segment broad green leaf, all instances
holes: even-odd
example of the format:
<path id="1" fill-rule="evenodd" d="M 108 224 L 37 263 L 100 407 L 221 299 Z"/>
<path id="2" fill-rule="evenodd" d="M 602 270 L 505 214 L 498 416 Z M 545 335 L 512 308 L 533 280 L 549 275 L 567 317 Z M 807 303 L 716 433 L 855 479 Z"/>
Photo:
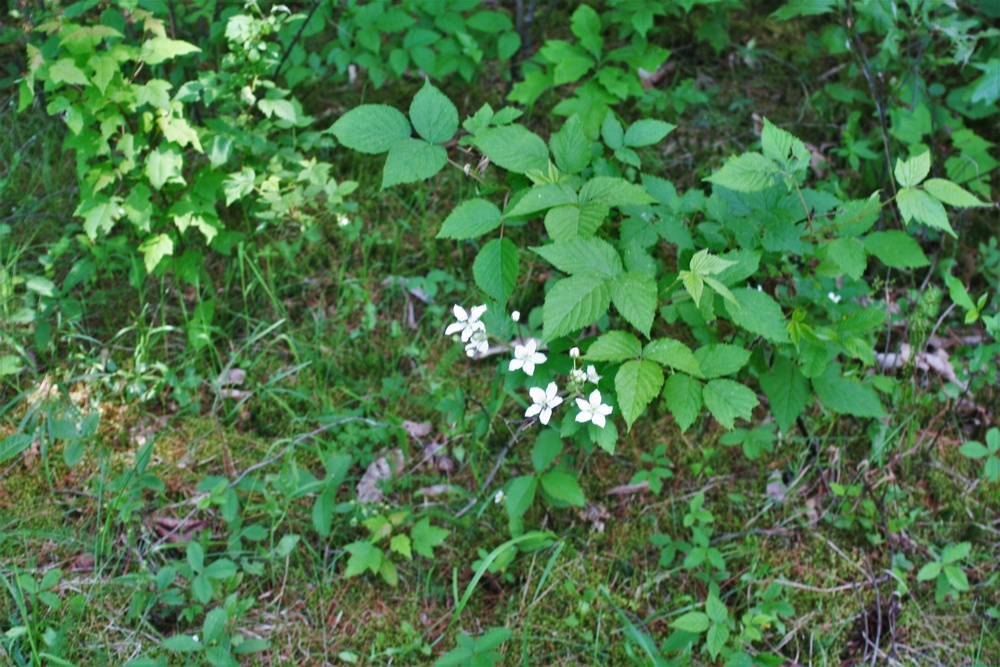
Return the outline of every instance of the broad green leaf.
<path id="1" fill-rule="evenodd" d="M 603 40 L 601 36 L 601 30 L 602 26 L 601 19 L 596 10 L 585 4 L 581 4 L 574 12 L 571 17 L 570 26 L 572 33 L 579 39 L 579 43 L 596 58 L 601 58 L 603 46 Z"/>
<path id="2" fill-rule="evenodd" d="M 197 53 L 201 51 L 199 47 L 181 40 L 175 40 L 164 37 L 155 37 L 143 43 L 140 52 L 139 59 L 150 65 L 155 65 L 174 58 L 192 53 Z"/>
<path id="3" fill-rule="evenodd" d="M 499 227 L 502 221 L 502 214 L 498 207 L 489 201 L 482 199 L 472 199 L 462 203 L 453 210 L 444 221 L 436 238 L 469 239 L 475 238 L 490 232 Z"/>
<path id="4" fill-rule="evenodd" d="M 769 120 L 765 118 L 761 136 L 762 151 L 765 157 L 783 165 L 787 165 L 793 169 L 804 168 L 809 162 L 810 154 L 803 142 L 790 133 L 772 124 Z"/>
<path id="5" fill-rule="evenodd" d="M 773 162 L 760 153 L 752 152 L 729 158 L 721 169 L 717 171 L 705 180 L 737 192 L 751 193 L 764 191 L 773 186 L 780 175 L 780 170 Z"/>
<path id="6" fill-rule="evenodd" d="M 506 499 L 505 507 L 509 519 L 514 520 L 520 519 L 529 508 L 533 502 L 537 486 L 537 477 L 533 475 L 524 475 L 512 479 L 506 486 Z"/>
<path id="7" fill-rule="evenodd" d="M 612 302 L 620 314 L 633 326 L 648 338 L 654 318 L 658 301 L 658 294 L 656 282 L 652 276 L 642 271 L 630 271 L 615 278 L 611 283 L 611 290 Z"/>
<path id="8" fill-rule="evenodd" d="M 957 237 L 949 222 L 946 211 L 941 203 L 922 190 L 914 189 L 903 189 L 898 192 L 896 203 L 904 220 L 907 224 L 913 220 L 947 232 L 953 236 Z"/>
<path id="9" fill-rule="evenodd" d="M 323 537 L 328 537 L 331 533 L 332 523 L 337 503 L 336 497 L 337 489 L 337 485 L 327 484 L 325 489 L 318 496 L 314 502 L 311 514 L 312 525 L 319 535 Z"/>
<path id="10" fill-rule="evenodd" d="M 553 429 L 545 429 L 539 435 L 534 445 L 532 453 L 532 464 L 535 471 L 539 473 L 545 471 L 555 460 L 561 454 L 563 447 L 562 440 L 558 432 Z"/>
<path id="11" fill-rule="evenodd" d="M 575 82 L 581 79 L 595 64 L 593 57 L 582 48 L 565 40 L 553 39 L 548 39 L 539 50 L 539 55 L 555 66 L 551 69 L 552 83 L 557 86 Z"/>
<path id="12" fill-rule="evenodd" d="M 151 152 L 147 158 L 145 169 L 145 173 L 151 185 L 158 190 L 163 188 L 168 183 L 174 183 L 185 184 L 182 174 L 183 156 L 174 146 L 165 148 L 161 146 Z"/>
<path id="13" fill-rule="evenodd" d="M 93 71 L 92 82 L 100 91 L 102 95 L 106 93 L 107 88 L 115 73 L 119 71 L 119 64 L 117 59 L 112 56 L 95 54 L 88 59 L 87 64 Z"/>
<path id="14" fill-rule="evenodd" d="M 148 273 L 152 273 L 155 268 L 165 256 L 172 255 L 174 247 L 173 240 L 166 234 L 162 233 L 148 238 L 140 244 L 139 249 L 143 254 L 145 266 Z"/>
<path id="15" fill-rule="evenodd" d="M 151 79 L 143 85 L 134 85 L 133 89 L 136 95 L 136 104 L 139 106 L 146 104 L 158 109 L 169 109 L 171 100 L 169 91 L 174 87 L 167 81 L 160 79 Z"/>
<path id="16" fill-rule="evenodd" d="M 547 172 L 549 163 L 547 146 L 541 138 L 519 124 L 490 129 L 477 135 L 473 139 L 474 145 L 496 165 L 509 171 L 522 174 L 532 170 Z"/>
<path id="17" fill-rule="evenodd" d="M 667 407 L 674 416 L 682 432 L 686 431 L 698 417 L 702 406 L 702 386 L 698 381 L 683 373 L 675 373 L 668 378 L 664 384 L 663 393 Z"/>
<path id="18" fill-rule="evenodd" d="M 174 652 L 181 653 L 188 653 L 200 651 L 204 649 L 204 645 L 190 635 L 182 634 L 178 634 L 167 638 L 160 643 L 162 647 Z"/>
<path id="19" fill-rule="evenodd" d="M 519 269 L 519 259 L 517 246 L 507 238 L 499 238 L 490 240 L 480 251 L 473 265 L 473 275 L 477 285 L 489 296 L 502 305 L 506 303 L 514 289 Z"/>
<path id="20" fill-rule="evenodd" d="M 624 128 L 615 116 L 613 112 L 609 110 L 605 117 L 601 127 L 601 137 L 605 144 L 610 148 L 617 151 L 624 146 Z"/>
<path id="21" fill-rule="evenodd" d="M 256 172 L 250 167 L 244 167 L 240 172 L 229 174 L 228 178 L 223 182 L 223 187 L 226 197 L 226 206 L 228 206 L 253 192 L 256 178 Z"/>
<path id="22" fill-rule="evenodd" d="M 866 251 L 875 256 L 887 266 L 895 268 L 916 268 L 929 265 L 929 261 L 915 240 L 904 232 L 897 230 L 870 233 L 865 239 L 864 243 Z"/>
<path id="23" fill-rule="evenodd" d="M 625 363 L 621 366 L 615 377 L 615 386 L 618 403 L 621 408 L 628 430 L 646 407 L 658 394 L 663 383 L 663 372 L 659 365 L 651 361 L 638 361 L 632 360 Z"/>
<path id="24" fill-rule="evenodd" d="M 943 549 L 941 557 L 941 562 L 945 564 L 952 564 L 965 559 L 969 554 L 971 550 L 971 542 L 963 542 L 958 544 L 950 544 Z"/>
<path id="25" fill-rule="evenodd" d="M 578 115 L 573 115 L 567 120 L 559 131 L 552 136 L 549 143 L 553 157 L 558 168 L 568 174 L 577 174 L 583 171 L 591 161 L 590 143 L 585 134 L 582 123 Z"/>
<path id="26" fill-rule="evenodd" d="M 347 545 L 343 548 L 351 554 L 343 573 L 344 578 L 349 578 L 363 574 L 367 570 L 376 574 L 380 569 L 383 556 L 383 552 L 369 542 L 362 540 Z"/>
<path id="27" fill-rule="evenodd" d="M 545 218 L 545 224 L 546 230 L 551 238 L 556 241 L 565 241 L 579 238 L 590 238 L 604 222 L 609 212 L 609 206 L 599 202 L 591 202 L 581 206 L 573 205 L 559 206 L 548 211 Z"/>
<path id="28" fill-rule="evenodd" d="M 75 63 L 73 59 L 69 58 L 63 58 L 58 60 L 49 67 L 48 74 L 49 78 L 52 83 L 64 83 L 70 85 L 88 86 L 90 82 L 84 72 Z"/>
<path id="29" fill-rule="evenodd" d="M 420 555 L 430 559 L 434 559 L 433 549 L 441 545 L 450 534 L 448 530 L 431 525 L 428 517 L 425 517 L 411 528 L 411 536 L 414 550 Z"/>
<path id="30" fill-rule="evenodd" d="M 762 373 L 759 379 L 761 387 L 768 399 L 771 412 L 782 432 L 789 433 L 796 420 L 803 412 L 810 396 L 809 383 L 796 366 L 786 356 L 777 355 L 770 372 Z"/>
<path id="31" fill-rule="evenodd" d="M 712 344 L 700 348 L 693 353 L 705 378 L 711 379 L 730 375 L 740 370 L 750 358 L 750 352 L 742 347 L 726 344 Z"/>
<path id="32" fill-rule="evenodd" d="M 452 139 L 458 130 L 459 120 L 457 109 L 451 101 L 427 79 L 424 85 L 413 98 L 409 111 L 410 119 L 415 130 L 424 140 L 433 144 L 442 144 Z"/>
<path id="33" fill-rule="evenodd" d="M 409 121 L 399 110 L 385 105 L 362 105 L 347 112 L 332 125 L 331 130 L 340 144 L 357 151 L 368 154 L 376 154 L 387 152 L 398 140 L 410 138 L 412 131 Z"/>
<path id="34" fill-rule="evenodd" d="M 989 449 L 981 443 L 974 441 L 968 441 L 959 448 L 959 452 L 965 456 L 974 459 L 983 458 L 989 456 L 991 453 Z"/>
<path id="35" fill-rule="evenodd" d="M 34 440 L 33 436 L 25 433 L 14 433 L 0 440 L 0 464 L 19 455 L 30 446 Z"/>
<path id="36" fill-rule="evenodd" d="M 831 220 L 827 228 L 834 230 L 838 236 L 847 237 L 856 237 L 868 231 L 878 219 L 881 208 L 878 191 L 866 200 L 852 200 L 845 203 Z"/>
<path id="37" fill-rule="evenodd" d="M 274 116 L 279 119 L 287 121 L 293 124 L 298 124 L 300 120 L 299 116 L 294 104 L 290 100 L 284 99 L 274 99 L 262 98 L 257 102 L 257 106 L 268 119 Z"/>
<path id="38" fill-rule="evenodd" d="M 703 249 L 697 253 L 691 258 L 689 266 L 690 271 L 701 276 L 710 275 L 715 275 L 732 266 L 737 262 L 709 254 L 708 249 Z"/>
<path id="39" fill-rule="evenodd" d="M 608 279 L 620 276 L 623 270 L 620 256 L 611 244 L 599 238 L 577 239 L 561 241 L 543 246 L 529 248 L 548 261 L 558 270 L 571 275 L 587 275 Z"/>
<path id="40" fill-rule="evenodd" d="M 923 184 L 924 190 L 938 200 L 948 205 L 960 208 L 981 207 L 989 206 L 989 204 L 981 201 L 971 193 L 960 186 L 948 180 L 933 178 L 926 180 Z"/>
<path id="41" fill-rule="evenodd" d="M 586 360 L 618 362 L 639 357 L 642 353 L 642 348 L 639 340 L 631 333 L 620 331 L 609 331 L 601 336 L 590 345 L 585 356 Z"/>
<path id="42" fill-rule="evenodd" d="M 836 238 L 827 244 L 826 249 L 828 257 L 847 275 L 856 280 L 861 278 L 867 265 L 867 258 L 863 242 L 855 238 Z"/>
<path id="43" fill-rule="evenodd" d="M 736 299 L 732 292 L 722 282 L 710 275 L 702 275 L 701 278 L 710 288 L 720 295 L 731 305 L 735 311 L 742 307 Z"/>
<path id="44" fill-rule="evenodd" d="M 566 185 L 554 184 L 535 185 L 518 200 L 514 206 L 506 212 L 510 217 L 528 215 L 558 206 L 565 205 L 577 206 L 577 196 L 575 191 Z"/>
<path id="45" fill-rule="evenodd" d="M 965 287 L 960 280 L 949 274 L 944 275 L 945 282 L 949 289 L 949 295 L 952 301 L 967 311 L 977 310 L 976 306 Z"/>
<path id="46" fill-rule="evenodd" d="M 671 132 L 676 129 L 676 125 L 671 124 L 663 121 L 650 119 L 642 119 L 632 124 L 626 131 L 624 135 L 624 145 L 631 147 L 640 147 L 653 145 L 660 142 Z"/>
<path id="47" fill-rule="evenodd" d="M 964 572 L 960 567 L 952 565 L 944 566 L 943 571 L 950 585 L 957 591 L 967 591 L 969 588 L 969 582 Z"/>
<path id="48" fill-rule="evenodd" d="M 771 17 L 782 21 L 799 16 L 807 16 L 818 15 L 833 12 L 836 6 L 837 0 L 789 0 L 777 10 L 772 13 Z"/>
<path id="49" fill-rule="evenodd" d="M 74 214 L 84 218 L 84 231 L 91 240 L 95 240 L 99 231 L 109 233 L 113 227 L 120 207 L 120 201 L 117 197 L 111 198 L 98 194 L 80 202 Z"/>
<path id="50" fill-rule="evenodd" d="M 983 72 L 982 76 L 972 82 L 974 88 L 970 97 L 972 103 L 982 102 L 986 104 L 992 104 L 1000 98 L 1000 57 L 995 57 L 984 63 L 972 63 L 973 67 Z"/>
<path id="51" fill-rule="evenodd" d="M 730 632 L 727 626 L 721 623 L 713 623 L 706 634 L 705 641 L 705 646 L 708 651 L 710 657 L 714 660 L 726 645 Z M 730 667 L 727 663 L 726 667 Z"/>
<path id="52" fill-rule="evenodd" d="M 702 397 L 705 405 L 719 423 L 729 430 L 734 429 L 734 419 L 739 418 L 746 420 L 751 420 L 753 409 L 760 403 L 753 391 L 741 384 L 732 380 L 724 379 L 716 379 L 708 382 L 703 388 Z"/>
<path id="53" fill-rule="evenodd" d="M 698 634 L 707 631 L 710 625 L 710 620 L 708 615 L 702 612 L 692 611 L 681 616 L 672 622 L 670 626 L 680 631 Z"/>
<path id="54" fill-rule="evenodd" d="M 209 644 L 218 638 L 222 634 L 229 616 L 224 608 L 218 607 L 208 612 L 203 623 L 201 641 Z"/>
<path id="55" fill-rule="evenodd" d="M 379 568 L 379 574 L 388 585 L 395 587 L 398 585 L 398 571 L 394 563 L 388 558 L 383 558 Z"/>
<path id="56" fill-rule="evenodd" d="M 812 379 L 812 384 L 817 396 L 827 408 L 835 412 L 860 417 L 882 417 L 885 413 L 876 391 L 869 385 L 863 384 L 856 379 L 841 377 L 840 372 L 840 366 L 832 363 L 821 376 Z"/>
<path id="57" fill-rule="evenodd" d="M 430 144 L 420 139 L 408 138 L 398 140 L 390 146 L 383 170 L 382 189 L 398 184 L 415 182 L 425 180 L 438 174 L 447 163 L 447 151 L 443 146 Z"/>
<path id="58" fill-rule="evenodd" d="M 586 501 L 575 475 L 566 472 L 556 471 L 551 471 L 539 476 L 539 481 L 544 492 L 559 505 L 563 506 L 570 505 L 582 508 Z"/>
<path id="59" fill-rule="evenodd" d="M 729 614 L 727 607 L 715 594 L 709 593 L 706 602 L 705 610 L 710 620 L 717 624 L 725 623 Z"/>
<path id="60" fill-rule="evenodd" d="M 660 338 L 648 343 L 642 353 L 643 358 L 648 359 L 696 377 L 703 377 L 702 373 L 697 361 L 689 348 L 681 342 L 670 338 Z"/>
<path id="61" fill-rule="evenodd" d="M 629 182 L 621 178 L 598 176 L 587 181 L 581 189 L 579 195 L 580 203 L 598 202 L 610 207 L 616 207 L 647 204 L 656 201 L 640 186 Z"/>
<path id="62" fill-rule="evenodd" d="M 943 566 L 940 562 L 930 562 L 923 566 L 917 574 L 917 581 L 927 581 L 936 579 L 942 570 Z"/>
<path id="63" fill-rule="evenodd" d="M 618 431 L 614 421 L 607 421 L 604 427 L 600 427 L 595 424 L 591 423 L 587 425 L 589 437 L 604 451 L 610 455 L 615 455 L 615 448 L 618 438 Z"/>
<path id="64" fill-rule="evenodd" d="M 696 304 L 700 303 L 704 288 L 704 279 L 696 273 L 691 271 L 681 271 L 679 274 L 686 291 L 689 293 Z"/>
<path id="65" fill-rule="evenodd" d="M 560 336 L 568 334 L 590 325 L 607 312 L 610 302 L 610 287 L 604 279 L 591 276 L 579 275 L 562 279 L 553 286 L 546 296 L 543 308 L 543 337 L 545 341 L 550 341 Z"/>
<path id="66" fill-rule="evenodd" d="M 734 323 L 745 330 L 763 337 L 773 343 L 782 343 L 789 342 L 784 315 L 778 303 L 770 296 L 764 292 L 748 288 L 738 288 L 731 291 L 740 307 L 735 307 L 727 300 L 725 304 L 726 309 Z"/>
<path id="67" fill-rule="evenodd" d="M 410 537 L 405 534 L 396 534 L 391 537 L 390 542 L 390 551 L 397 553 L 409 560 L 412 560 L 412 556 L 411 541 Z"/>
<path id="68" fill-rule="evenodd" d="M 908 160 L 897 160 L 894 172 L 895 179 L 901 188 L 907 189 L 914 188 L 922 182 L 929 175 L 931 164 L 930 151 L 925 151 L 919 155 L 912 157 Z"/>

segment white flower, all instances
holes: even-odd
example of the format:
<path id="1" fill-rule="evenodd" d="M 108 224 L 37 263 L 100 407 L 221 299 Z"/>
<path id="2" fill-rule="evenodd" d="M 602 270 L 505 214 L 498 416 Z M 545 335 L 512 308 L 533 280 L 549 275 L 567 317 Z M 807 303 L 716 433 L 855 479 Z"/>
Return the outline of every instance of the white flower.
<path id="1" fill-rule="evenodd" d="M 569 356 L 573 359 L 579 358 L 580 354 L 580 351 L 578 347 L 574 347 L 569 350 Z"/>
<path id="2" fill-rule="evenodd" d="M 497 491 L 494 497 L 494 504 L 501 504 L 505 499 L 505 494 L 502 489 Z"/>
<path id="3" fill-rule="evenodd" d="M 351 221 L 349 217 L 339 212 L 336 216 L 338 226 L 343 227 L 350 225 Z"/>
<path id="4" fill-rule="evenodd" d="M 516 310 L 511 313 L 511 317 L 514 322 L 519 322 L 521 315 L 519 311 Z"/>
<path id="5" fill-rule="evenodd" d="M 539 419 L 543 425 L 548 424 L 552 414 L 552 410 L 563 402 L 563 399 L 557 395 L 558 389 L 555 382 L 550 382 L 545 391 L 539 387 L 531 387 L 529 391 L 533 404 L 529 406 L 525 413 L 525 417 L 529 418 L 539 415 Z"/>
<path id="6" fill-rule="evenodd" d="M 457 321 L 449 325 L 445 331 L 446 336 L 461 332 L 461 338 L 462 342 L 467 343 L 477 331 L 485 332 L 485 324 L 480 321 L 481 316 L 485 313 L 487 306 L 483 305 L 473 307 L 471 313 L 468 312 L 462 307 L 456 304 L 453 309 L 453 313 Z"/>
<path id="7" fill-rule="evenodd" d="M 544 354 L 537 352 L 537 340 L 529 338 L 524 345 L 516 345 L 514 353 L 515 358 L 509 362 L 509 371 L 512 372 L 522 368 L 528 376 L 532 376 L 536 365 L 543 364 L 547 358 Z"/>
<path id="8" fill-rule="evenodd" d="M 587 374 L 584 370 L 580 369 L 570 369 L 570 383 L 577 385 L 581 385 L 585 383 L 587 379 Z"/>
<path id="9" fill-rule="evenodd" d="M 596 384 L 600 381 L 601 377 L 597 373 L 595 367 L 592 365 L 588 365 L 586 372 L 586 378 L 590 383 Z"/>
<path id="10" fill-rule="evenodd" d="M 468 357 L 474 357 L 477 353 L 482 355 L 487 353 L 489 349 L 489 341 L 485 330 L 475 330 L 471 335 L 470 339 L 464 348 Z"/>
<path id="11" fill-rule="evenodd" d="M 828 293 L 828 297 L 833 303 L 837 304 L 841 301 L 842 297 L 834 292 L 832 292 L 832 291 Z"/>
<path id="12" fill-rule="evenodd" d="M 577 397 L 576 402 L 581 411 L 575 418 L 577 422 L 585 423 L 589 421 L 602 428 L 606 425 L 606 421 L 605 417 L 611 414 L 614 409 L 610 406 L 602 404 L 602 397 L 599 390 L 594 390 L 589 397 L 589 401 Z"/>

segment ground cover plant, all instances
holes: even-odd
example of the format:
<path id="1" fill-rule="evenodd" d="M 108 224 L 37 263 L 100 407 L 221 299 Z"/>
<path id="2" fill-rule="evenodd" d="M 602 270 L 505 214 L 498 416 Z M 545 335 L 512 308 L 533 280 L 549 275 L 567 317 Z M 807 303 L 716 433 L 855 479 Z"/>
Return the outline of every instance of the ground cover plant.
<path id="1" fill-rule="evenodd" d="M 608 0 L 602 3 L 350 2 L 14 1 L 3 18 L 0 200 L 0 660 L 10 665 L 519 664 L 681 665 L 904 664 L 992 665 L 1000 659 L 1000 396 L 1000 319 L 996 133 L 1000 92 L 1000 8 L 991 3 L 812 0 Z"/>

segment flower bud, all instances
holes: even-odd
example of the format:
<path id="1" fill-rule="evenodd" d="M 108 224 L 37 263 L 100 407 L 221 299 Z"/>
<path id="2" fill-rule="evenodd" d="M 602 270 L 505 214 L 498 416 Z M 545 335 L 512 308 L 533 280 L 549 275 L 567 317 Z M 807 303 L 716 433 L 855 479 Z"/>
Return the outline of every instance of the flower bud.
<path id="1" fill-rule="evenodd" d="M 580 355 L 580 351 L 578 347 L 572 347 L 569 352 L 569 356 L 573 359 L 577 359 Z"/>

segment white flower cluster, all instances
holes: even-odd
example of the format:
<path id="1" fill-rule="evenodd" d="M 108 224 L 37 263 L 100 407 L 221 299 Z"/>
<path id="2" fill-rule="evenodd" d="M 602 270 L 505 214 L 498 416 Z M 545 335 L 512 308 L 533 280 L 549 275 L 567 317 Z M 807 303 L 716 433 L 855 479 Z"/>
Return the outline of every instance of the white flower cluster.
<path id="1" fill-rule="evenodd" d="M 482 315 L 486 312 L 487 305 L 474 306 L 469 312 L 459 305 L 454 306 L 453 311 L 456 321 L 448 326 L 445 331 L 446 336 L 460 333 L 461 341 L 466 344 L 465 349 L 467 355 L 472 358 L 476 353 L 483 354 L 489 349 L 489 343 L 485 325 L 481 320 Z"/>

